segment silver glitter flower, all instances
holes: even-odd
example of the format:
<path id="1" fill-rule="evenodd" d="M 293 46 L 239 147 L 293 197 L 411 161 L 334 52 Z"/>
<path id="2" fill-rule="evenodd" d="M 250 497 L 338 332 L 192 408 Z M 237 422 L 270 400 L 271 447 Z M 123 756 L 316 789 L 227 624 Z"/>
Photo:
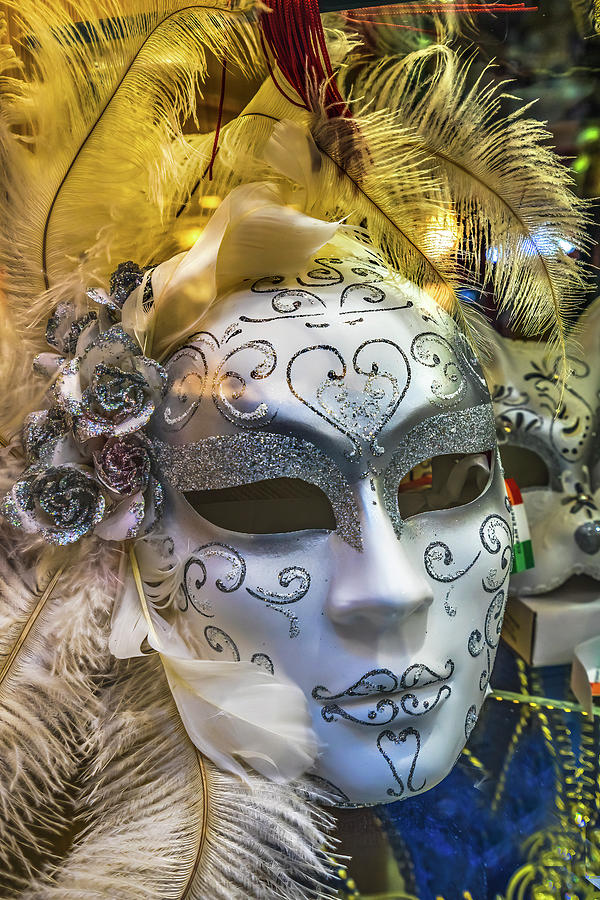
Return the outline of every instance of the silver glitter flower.
<path id="1" fill-rule="evenodd" d="M 84 351 L 89 344 L 98 337 L 100 330 L 98 315 L 94 310 L 78 316 L 74 303 L 60 303 L 49 320 L 46 329 L 46 341 L 56 352 L 43 352 L 34 358 L 33 367 L 36 373 L 48 378 L 53 377 L 69 358 Z"/>
<path id="2" fill-rule="evenodd" d="M 122 308 L 124 303 L 127 298 L 142 282 L 144 277 L 145 269 L 139 266 L 131 260 L 118 264 L 116 271 L 111 274 L 110 281 L 110 286 L 111 296 L 118 307 Z"/>
<path id="3" fill-rule="evenodd" d="M 53 314 L 48 320 L 46 331 L 46 342 L 61 354 L 68 357 L 76 355 L 78 342 L 82 334 L 96 330 L 98 317 L 96 311 L 90 311 L 78 317 L 74 304 L 60 303 Z"/>
<path id="4" fill-rule="evenodd" d="M 39 533 L 49 542 L 62 545 L 72 543 L 91 532 L 105 514 L 106 502 L 100 487 L 89 470 L 81 466 L 67 464 L 44 468 L 39 466 L 28 469 L 0 504 L 0 513 L 13 525 L 29 533 Z"/>
<path id="5" fill-rule="evenodd" d="M 99 336 L 81 355 L 64 366 L 56 379 L 54 390 L 57 402 L 72 420 L 76 437 L 81 441 L 104 436 L 115 436 L 133 433 L 146 425 L 166 389 L 167 378 L 165 370 L 155 361 L 143 356 L 140 347 L 120 325 L 115 325 Z"/>
<path id="6" fill-rule="evenodd" d="M 22 440 L 28 463 L 38 462 L 42 458 L 46 460 L 52 456 L 57 446 L 61 441 L 68 440 L 70 436 L 70 427 L 64 412 L 56 407 L 31 413 L 26 419 L 23 426 Z"/>

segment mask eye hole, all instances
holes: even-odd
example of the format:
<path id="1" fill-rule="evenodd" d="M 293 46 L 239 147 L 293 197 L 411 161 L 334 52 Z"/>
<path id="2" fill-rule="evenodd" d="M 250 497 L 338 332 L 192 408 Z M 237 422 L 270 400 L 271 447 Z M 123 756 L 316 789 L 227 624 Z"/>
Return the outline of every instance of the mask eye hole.
<path id="1" fill-rule="evenodd" d="M 505 477 L 514 479 L 520 489 L 548 486 L 550 482 L 548 467 L 542 458 L 534 451 L 511 444 L 505 444 L 500 447 L 500 453 Z"/>
<path id="2" fill-rule="evenodd" d="M 491 475 L 491 454 L 487 453 L 442 455 L 426 460 L 414 467 L 401 481 L 398 490 L 398 505 L 401 518 L 406 519 L 422 513 L 459 507 L 471 502 L 482 494 L 489 482 Z"/>
<path id="3" fill-rule="evenodd" d="M 336 530 L 336 521 L 331 504 L 325 493 L 317 486 L 297 478 L 277 478 L 220 489 L 183 492 L 186 500 L 200 516 L 220 528 L 240 533 L 253 534 L 267 534 L 288 533 L 305 530 Z"/>

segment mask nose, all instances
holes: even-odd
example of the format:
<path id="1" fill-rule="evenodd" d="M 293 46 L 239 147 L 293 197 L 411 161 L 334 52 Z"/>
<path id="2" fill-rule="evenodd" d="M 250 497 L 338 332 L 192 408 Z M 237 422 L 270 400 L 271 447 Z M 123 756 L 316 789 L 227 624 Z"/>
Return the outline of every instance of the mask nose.
<path id="1" fill-rule="evenodd" d="M 369 480 L 365 479 L 355 488 L 360 507 L 363 547 L 362 552 L 352 551 L 341 560 L 326 605 L 326 613 L 334 624 L 344 627 L 366 627 L 370 633 L 380 633 L 430 605 L 434 595 L 424 576 L 417 570 L 415 558 L 401 544 L 377 493 L 372 488 Z"/>
<path id="2" fill-rule="evenodd" d="M 600 519 L 586 522 L 576 528 L 574 536 L 575 541 L 580 550 L 587 554 L 592 555 L 600 551 Z"/>

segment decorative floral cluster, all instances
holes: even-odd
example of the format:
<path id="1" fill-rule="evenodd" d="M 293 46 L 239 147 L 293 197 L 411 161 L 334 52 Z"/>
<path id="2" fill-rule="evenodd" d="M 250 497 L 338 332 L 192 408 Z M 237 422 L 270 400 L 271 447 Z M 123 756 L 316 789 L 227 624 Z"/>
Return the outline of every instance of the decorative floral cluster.
<path id="1" fill-rule="evenodd" d="M 49 408 L 32 413 L 25 421 L 22 439 L 29 467 L 1 502 L 0 512 L 14 525 L 30 533 L 40 533 L 47 541 L 57 544 L 69 544 L 92 532 L 105 540 L 121 541 L 149 533 L 160 517 L 164 492 L 157 477 L 151 442 L 143 431 L 165 392 L 167 379 L 164 367 L 143 355 L 141 347 L 120 324 L 123 305 L 137 287 L 145 293 L 150 289 L 149 275 L 132 262 L 122 263 L 111 276 L 110 295 L 101 290 L 88 290 L 88 296 L 99 308 L 78 317 L 73 304 L 60 304 L 48 322 L 45 338 L 54 351 L 41 354 L 34 360 L 34 371 L 53 379 Z"/>

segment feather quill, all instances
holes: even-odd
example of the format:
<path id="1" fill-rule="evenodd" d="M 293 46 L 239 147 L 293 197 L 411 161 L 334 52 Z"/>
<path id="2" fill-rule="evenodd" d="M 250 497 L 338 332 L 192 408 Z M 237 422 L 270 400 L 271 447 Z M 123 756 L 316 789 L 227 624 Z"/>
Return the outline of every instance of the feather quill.
<path id="1" fill-rule="evenodd" d="M 303 186 L 302 210 L 313 216 L 366 226 L 373 243 L 403 275 L 428 289 L 460 322 L 475 344 L 480 327 L 470 307 L 459 299 L 459 287 L 485 285 L 499 310 L 507 310 L 513 328 L 526 336 L 544 335 L 562 356 L 566 374 L 565 338 L 588 284 L 586 268 L 563 251 L 567 243 L 586 250 L 587 205 L 573 194 L 570 175 L 547 145 L 548 134 L 542 124 L 526 116 L 526 108 L 504 116 L 502 85 L 486 84 L 484 74 L 469 86 L 469 63 L 447 46 L 436 44 L 426 50 L 339 69 L 346 96 L 359 95 L 365 112 L 357 114 L 351 126 L 346 120 L 311 117 L 276 93 L 268 81 L 242 114 L 223 131 L 219 164 L 211 187 L 217 194 L 239 182 L 239 164 L 234 173 L 233 160 L 242 158 L 253 179 L 260 177 L 260 157 L 265 157 L 285 178 Z M 309 154 L 310 168 L 300 164 Z"/>
<path id="2" fill-rule="evenodd" d="M 399 117 L 382 110 L 356 117 L 349 125 L 348 120 L 309 114 L 276 97 L 268 82 L 241 115 L 223 131 L 222 150 L 210 188 L 219 194 L 239 183 L 240 168 L 252 173 L 253 179 L 277 177 L 288 186 L 284 198 L 312 217 L 327 221 L 343 221 L 346 225 L 365 229 L 373 246 L 405 277 L 432 293 L 440 304 L 453 313 L 472 342 L 476 343 L 476 333 L 471 327 L 470 309 L 462 304 L 458 295 L 460 270 L 455 258 L 440 245 L 438 223 L 445 221 L 451 210 L 418 135 L 405 127 Z"/>

